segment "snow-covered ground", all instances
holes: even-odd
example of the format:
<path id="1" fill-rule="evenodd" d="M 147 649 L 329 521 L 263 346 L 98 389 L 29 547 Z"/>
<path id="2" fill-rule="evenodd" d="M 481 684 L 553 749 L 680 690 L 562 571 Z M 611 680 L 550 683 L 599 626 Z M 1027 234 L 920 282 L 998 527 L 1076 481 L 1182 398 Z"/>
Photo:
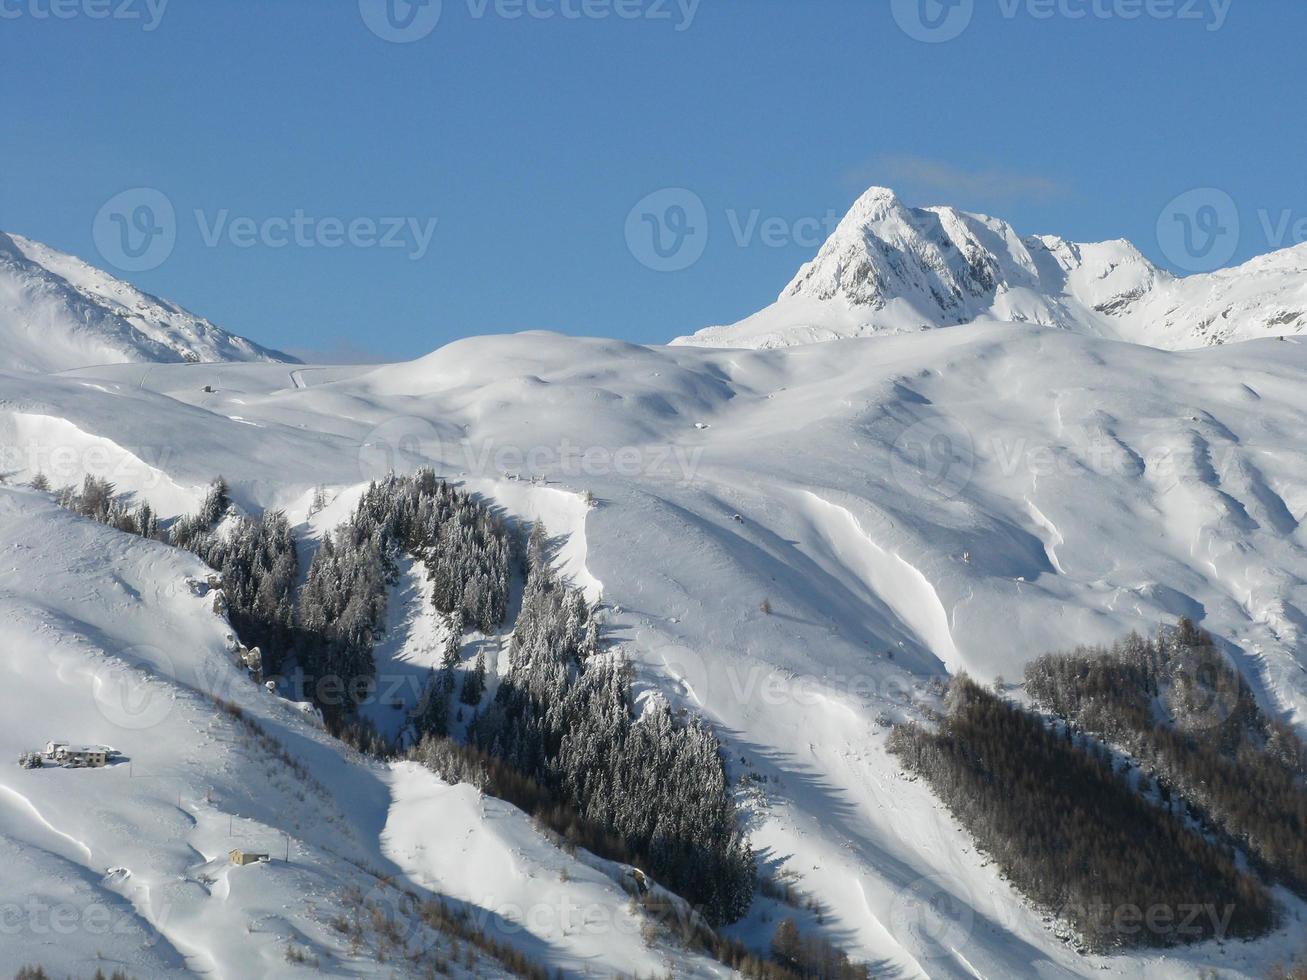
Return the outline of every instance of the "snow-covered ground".
<path id="1" fill-rule="evenodd" d="M 631 972 L 718 976 L 716 967 L 658 941 L 648 945 L 618 883 L 621 869 L 555 848 L 521 813 L 466 786 L 451 787 L 412 763 L 384 768 L 342 747 L 285 701 L 256 686 L 235 664 L 229 627 L 199 586 L 208 570 L 184 552 L 108 530 L 63 511 L 34 491 L 0 489 L 0 621 L 4 622 L 3 667 L 8 682 L 0 689 L 0 753 L 9 760 L 50 740 L 108 745 L 119 753 L 105 769 L 0 768 L 0 847 L 9 871 L 0 877 L 0 969 L 39 963 L 57 977 L 120 968 L 137 977 L 201 974 L 233 978 L 310 975 L 426 975 L 394 952 L 379 960 L 374 929 L 356 946 L 337 923 L 371 922 L 373 908 L 393 919 L 408 946 L 452 958 L 454 975 L 503 975 L 496 960 L 452 954 L 451 942 L 417 923 L 399 887 L 425 898 L 445 895 L 477 925 L 548 966 L 579 970 L 587 963 L 628 965 Z M 269 854 L 270 862 L 237 867 L 227 857 L 232 848 Z M 242 720 L 218 705 L 214 698 L 240 706 Z"/>
<path id="2" fill-rule="evenodd" d="M 14 479 L 47 472 L 57 486 L 108 465 L 114 482 L 177 514 L 220 472 L 243 508 L 282 507 L 303 534 L 319 535 L 347 516 L 365 480 L 425 463 L 494 501 L 509 517 L 547 521 L 562 569 L 603 603 L 606 635 L 634 659 L 640 696 L 662 695 L 707 717 L 724 739 L 763 865 L 823 902 L 822 930 L 887 976 L 1191 976 L 1204 967 L 1254 979 L 1306 934 L 1296 902 L 1281 933 L 1258 943 L 1203 946 L 1145 955 L 1085 958 L 1064 945 L 980 857 L 922 784 L 905 779 L 885 751 L 886 723 L 931 700 L 931 680 L 958 671 L 1014 681 L 1034 655 L 1191 615 L 1216 635 L 1268 708 L 1307 731 L 1307 670 L 1301 652 L 1307 582 L 1307 460 L 1296 448 L 1307 419 L 1307 343 L 1267 340 L 1177 354 L 1031 324 L 980 323 L 924 333 L 767 350 L 648 347 L 540 333 L 463 340 L 408 364 L 316 371 L 268 365 L 117 365 L 52 376 L 0 374 L 0 432 Z M 124 895 L 139 928 L 165 934 L 143 962 L 134 941 L 23 939 L 1 958 L 84 971 L 99 947 L 148 976 L 168 965 L 241 977 L 283 969 L 288 935 L 339 970 L 364 969 L 322 923 L 358 863 L 482 908 L 528 951 L 565 970 L 652 972 L 676 953 L 630 934 L 622 893 L 544 842 L 521 815 L 406 765 L 385 769 L 353 758 L 290 708 L 234 675 L 223 625 L 179 583 L 201 571 L 190 558 L 83 523 L 27 492 L 6 492 L 0 591 L 10 665 L 0 749 L 12 756 L 51 737 L 112 744 L 133 760 L 101 771 L 2 772 L 0 832 L 41 875 L 95 895 Z M 95 665 L 113 658 L 148 664 L 172 708 L 156 727 L 122 730 L 91 705 Z M 325 788 L 324 794 L 254 755 L 213 707 L 191 692 L 208 664 Z M 443 640 L 441 623 L 420 609 L 421 575 L 409 568 L 394 596 L 383 660 L 397 672 L 424 672 Z M 242 841 L 274 852 L 289 832 L 293 862 L 214 872 L 233 884 L 261 874 L 278 885 L 249 893 L 191 881 L 228 847 L 228 814 Z M 580 907 L 607 906 L 601 941 L 554 912 L 564 885 Z M 735 934 L 762 944 L 782 911 L 763 901 Z M 711 972 L 705 961 L 684 957 L 671 965 L 676 975 Z M 174 905 L 170 928 L 157 924 L 159 895 Z M 308 513 L 319 486 L 330 505 Z M 127 783 L 108 796 L 77 793 Z M 127 867 L 127 884 L 103 875 Z"/>

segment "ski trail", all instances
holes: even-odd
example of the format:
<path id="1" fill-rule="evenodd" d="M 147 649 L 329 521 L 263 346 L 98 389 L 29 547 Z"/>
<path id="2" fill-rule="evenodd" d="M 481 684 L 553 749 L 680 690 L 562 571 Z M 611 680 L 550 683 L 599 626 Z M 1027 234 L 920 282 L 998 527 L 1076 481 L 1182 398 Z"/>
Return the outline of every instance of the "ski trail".
<path id="1" fill-rule="evenodd" d="M 973 964 L 964 956 L 960 950 L 953 946 L 949 946 L 950 950 L 959 963 L 969 971 L 976 980 L 986 980 L 985 976 L 975 968 Z"/>

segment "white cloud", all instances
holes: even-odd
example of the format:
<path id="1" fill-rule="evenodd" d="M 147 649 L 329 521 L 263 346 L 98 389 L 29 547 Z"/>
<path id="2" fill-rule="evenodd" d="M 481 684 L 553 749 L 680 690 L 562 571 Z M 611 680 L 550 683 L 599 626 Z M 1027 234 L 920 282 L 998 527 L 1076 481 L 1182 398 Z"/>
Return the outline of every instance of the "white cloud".
<path id="1" fill-rule="evenodd" d="M 1061 181 L 1047 176 L 1026 174 L 999 168 L 971 171 L 942 160 L 904 154 L 884 154 L 849 173 L 849 180 L 863 187 L 873 184 L 885 184 L 911 196 L 927 194 L 933 199 L 921 203 L 969 206 L 998 204 L 1007 205 L 1016 202 L 1046 203 L 1069 193 L 1069 187 Z"/>

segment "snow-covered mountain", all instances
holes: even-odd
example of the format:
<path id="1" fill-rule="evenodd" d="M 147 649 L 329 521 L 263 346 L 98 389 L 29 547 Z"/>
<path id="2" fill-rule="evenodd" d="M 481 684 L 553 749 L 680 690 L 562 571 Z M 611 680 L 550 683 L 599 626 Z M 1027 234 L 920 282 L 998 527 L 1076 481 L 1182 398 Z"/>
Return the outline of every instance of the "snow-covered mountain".
<path id="1" fill-rule="evenodd" d="M 136 362 L 295 361 L 289 356 L 234 335 L 176 305 L 150 295 L 78 259 L 21 236 L 0 232 L 0 348 L 8 369 L 51 372 L 98 364 Z"/>
<path id="2" fill-rule="evenodd" d="M 1180 279 L 1156 267 L 1126 240 L 1081 245 L 1050 236 L 1021 237 L 1006 221 L 945 207 L 909 208 L 889 189 L 874 186 L 861 196 L 812 260 L 802 267 L 774 304 L 732 325 L 706 328 L 672 343 L 708 346 L 768 348 L 850 337 L 947 327 L 982 319 L 1036 323 L 1169 349 L 1184 349 L 1307 331 L 1307 244 L 1262 256 L 1236 268 Z"/>
<path id="3" fill-rule="evenodd" d="M 18 447 L 13 482 L 44 473 L 56 487 L 95 471 L 170 515 L 194 509 L 209 479 L 222 472 L 243 509 L 283 508 L 308 551 L 348 514 L 369 479 L 427 464 L 511 514 L 547 522 L 561 571 L 603 602 L 604 634 L 633 660 L 638 704 L 663 698 L 706 719 L 723 738 L 733 783 L 764 869 L 822 901 L 821 917 L 762 899 L 728 934 L 764 949 L 780 915 L 796 915 L 886 976 L 1190 977 L 1207 968 L 1253 980 L 1298 949 L 1307 907 L 1280 889 L 1286 920 L 1264 940 L 1085 956 L 1064 942 L 886 747 L 890 724 L 937 705 L 936 682 L 953 673 L 1013 681 L 1038 654 L 1192 615 L 1211 631 L 1269 712 L 1305 730 L 1307 693 L 1302 644 L 1307 621 L 1307 464 L 1293 441 L 1307 426 L 1307 341 L 1259 341 L 1177 354 L 1029 324 L 985 324 L 761 352 L 644 346 L 539 333 L 463 340 L 410 363 L 367 368 L 213 365 L 203 392 L 184 365 L 94 367 L 54 376 L 0 373 L 0 445 Z M 0 693 L 0 753 L 56 737 L 109 743 L 130 755 L 140 782 L 121 772 L 0 769 L 0 835 L 62 902 L 96 901 L 124 911 L 127 927 L 166 938 L 165 965 L 238 977 L 295 972 L 280 954 L 292 942 L 334 972 L 409 974 L 398 957 L 379 967 L 329 928 L 350 883 L 379 887 L 362 866 L 425 895 L 444 895 L 512 923 L 504 938 L 553 970 L 711 976 L 717 966 L 662 940 L 647 948 L 612 877 L 547 842 L 520 812 L 413 767 L 360 760 L 233 671 L 223 626 L 184 582 L 203 573 L 195 559 L 73 518 L 33 491 L 0 492 L 0 606 L 10 681 Z M 377 664 L 388 678 L 419 676 L 441 656 L 439 626 L 422 600 L 423 578 L 402 570 Z M 24 932 L 21 957 L 88 974 L 97 950 L 154 976 L 127 941 L 76 933 L 55 947 Z M 104 671 L 125 671 L 174 707 L 154 725 L 95 708 Z M 327 789 L 319 794 L 195 692 L 212 677 Z M 290 841 L 292 862 L 245 870 L 221 863 L 232 821 L 238 840 L 269 850 Z M 484 645 L 491 677 L 505 672 L 504 636 Z"/>
<path id="4" fill-rule="evenodd" d="M 40 963 L 54 974 L 89 975 L 100 965 L 136 976 L 422 975 L 442 961 L 454 976 L 508 976 L 510 964 L 419 915 L 415 902 L 447 901 L 505 947 L 551 973 L 726 978 L 731 972 L 650 919 L 628 898 L 633 869 L 563 845 L 515 807 L 415 764 L 366 758 L 328 735 L 285 676 L 271 693 L 240 668 L 236 637 L 197 557 L 75 516 L 44 491 L 100 476 L 165 519 L 194 512 L 219 473 L 240 511 L 283 510 L 306 562 L 378 478 L 428 465 L 518 526 L 543 521 L 555 570 L 600 606 L 604 643 L 630 658 L 637 710 L 665 702 L 703 719 L 722 740 L 730 786 L 765 876 L 797 888 L 798 900 L 763 894 L 724 934 L 762 952 L 785 916 L 891 977 L 1188 977 L 1208 969 L 1252 980 L 1300 950 L 1307 904 L 1277 887 L 1284 920 L 1263 938 L 1102 955 L 1077 952 L 887 748 L 892 725 L 937 712 L 944 679 L 964 672 L 988 684 L 1017 680 L 1033 657 L 1190 616 L 1211 633 L 1268 714 L 1307 732 L 1307 461 L 1297 440 L 1307 427 L 1307 337 L 1221 345 L 1273 310 L 1282 332 L 1296 328 L 1302 250 L 1264 257 L 1235 272 L 1180 280 L 1157 270 L 1125 242 L 1087 246 L 1018 236 L 1004 223 L 944 209 L 913 211 L 877 190 L 867 195 L 777 304 L 721 343 L 785 349 L 718 350 L 701 341 L 663 348 L 539 333 L 464 339 L 409 363 L 361 367 L 293 366 L 58 253 L 10 236 L 0 239 L 7 308 L 52 311 L 0 332 L 0 483 L 0 760 L 57 739 L 110 745 L 122 755 L 104 770 L 0 766 L 0 853 L 19 873 L 0 879 L 0 970 Z M 451 640 L 423 567 L 405 558 L 388 589 L 384 632 L 371 651 L 381 692 L 359 709 L 386 736 L 399 732 Z M 509 674 L 512 616 L 497 633 L 469 633 L 493 691 Z M 178 339 L 219 359 L 196 379 Z M 273 854 L 273 861 L 240 867 L 225 857 L 233 846 Z M 1202 344 L 1192 310 L 1220 310 Z"/>

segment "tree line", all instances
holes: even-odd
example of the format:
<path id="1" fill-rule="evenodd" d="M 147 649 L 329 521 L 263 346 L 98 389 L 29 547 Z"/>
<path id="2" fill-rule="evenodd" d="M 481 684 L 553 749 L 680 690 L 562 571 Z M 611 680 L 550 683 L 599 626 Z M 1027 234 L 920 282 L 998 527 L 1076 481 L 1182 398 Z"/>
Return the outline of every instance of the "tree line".
<path id="1" fill-rule="evenodd" d="M 1068 654 L 1048 655 L 1026 666 L 1026 689 L 1039 706 L 1080 730 L 1122 746 L 1138 759 L 1153 780 L 1165 806 L 1197 816 L 1207 827 L 1246 850 L 1257 870 L 1307 897 L 1307 747 L 1287 724 L 1268 717 L 1260 708 L 1246 680 L 1223 657 L 1208 634 L 1184 619 L 1150 639 L 1134 634 L 1108 648 L 1078 648 Z"/>
<path id="2" fill-rule="evenodd" d="M 469 742 L 491 758 L 500 760 L 542 790 L 547 801 L 565 803 L 582 823 L 620 841 L 620 860 L 637 856 L 650 874 L 695 905 L 711 923 L 733 922 L 748 910 L 756 884 L 756 864 L 751 850 L 741 834 L 721 748 L 716 736 L 697 719 L 678 719 L 661 700 L 637 717 L 632 704 L 630 666 L 622 656 L 602 650 L 597 617 L 580 590 L 564 582 L 547 563 L 544 527 L 535 525 L 526 549 L 524 600 L 510 640 L 507 669 L 491 702 L 468 726 Z M 442 713 L 427 703 L 423 718 L 440 718 Z M 433 697 L 440 698 L 450 685 L 437 680 Z M 435 737 L 445 734 L 436 726 L 423 733 Z"/>
<path id="3" fill-rule="evenodd" d="M 1078 933 L 1087 948 L 1103 951 L 1144 945 L 1161 946 L 1215 937 L 1255 937 L 1274 927 L 1278 914 L 1268 893 L 1254 877 L 1241 871 L 1231 850 L 1191 830 L 1180 815 L 1148 802 L 1115 766 L 1112 755 L 1100 743 L 1075 739 L 1069 729 L 1051 727 L 1039 716 L 996 697 L 963 675 L 953 680 L 946 699 L 947 711 L 935 732 L 915 722 L 894 728 L 888 745 L 909 771 L 921 776 L 1020 892 L 1037 906 L 1058 916 Z M 1142 926 L 1136 916 L 1158 908 L 1170 911 L 1166 929 Z"/>
<path id="4" fill-rule="evenodd" d="M 154 539 L 160 539 L 160 527 L 158 519 L 146 501 L 133 509 L 117 494 L 115 485 L 106 479 L 87 475 L 80 489 L 67 485 L 55 492 L 55 499 L 63 507 L 89 519 L 122 531 Z M 42 474 L 37 474 L 30 485 L 37 490 L 50 491 L 49 480 Z"/>
<path id="5" fill-rule="evenodd" d="M 182 516 L 165 529 L 147 502 L 132 509 L 109 481 L 87 475 L 80 489 L 68 486 L 55 493 L 60 505 L 100 523 L 191 551 L 220 575 L 225 611 L 242 643 L 262 649 L 266 672 L 276 672 L 293 656 L 309 677 L 340 677 L 349 691 L 375 676 L 372 648 L 384 628 L 388 587 L 394 584 L 398 557 L 403 553 L 423 562 L 434 584 L 435 608 L 490 632 L 506 615 L 513 549 L 510 531 L 485 502 L 436 478 L 429 468 L 408 476 L 390 476 L 367 487 L 350 520 L 325 537 L 309 567 L 306 584 L 296 593 L 300 572 L 297 544 L 283 511 L 269 510 L 255 518 L 235 512 L 227 482 L 215 478 L 195 514 Z M 330 725 L 337 728 L 348 722 L 349 706 L 322 704 Z M 32 486 L 49 490 L 48 480 L 38 475 Z"/>
<path id="6" fill-rule="evenodd" d="M 176 520 L 165 538 L 175 546 L 191 551 L 220 575 L 228 618 L 241 641 L 250 647 L 258 646 L 265 655 L 265 670 L 276 671 L 285 655 L 299 643 L 299 633 L 295 610 L 295 592 L 300 569 L 296 543 L 284 513 L 278 510 L 267 511 L 257 518 L 232 513 L 230 491 L 224 479 L 215 479 L 196 514 Z M 229 525 L 220 527 L 230 517 Z"/>

